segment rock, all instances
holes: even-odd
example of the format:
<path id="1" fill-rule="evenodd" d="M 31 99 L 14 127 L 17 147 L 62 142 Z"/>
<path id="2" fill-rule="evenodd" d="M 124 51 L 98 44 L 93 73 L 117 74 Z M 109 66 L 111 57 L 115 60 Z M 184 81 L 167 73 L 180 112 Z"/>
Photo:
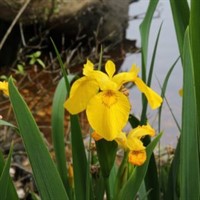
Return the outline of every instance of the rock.
<path id="1" fill-rule="evenodd" d="M 25 10 L 21 16 L 19 20 L 24 25 L 29 25 L 37 23 L 43 24 L 50 29 L 64 32 L 65 35 L 72 36 L 78 33 L 81 35 L 84 34 L 92 35 L 95 33 L 99 40 L 106 41 L 115 41 L 121 39 L 124 31 L 127 26 L 128 18 L 128 12 L 129 0 L 35 0 L 30 2 Z M 26 1 L 24 0 L 0 0 L 0 18 L 6 21 L 12 22 L 15 17 L 19 11 Z"/>

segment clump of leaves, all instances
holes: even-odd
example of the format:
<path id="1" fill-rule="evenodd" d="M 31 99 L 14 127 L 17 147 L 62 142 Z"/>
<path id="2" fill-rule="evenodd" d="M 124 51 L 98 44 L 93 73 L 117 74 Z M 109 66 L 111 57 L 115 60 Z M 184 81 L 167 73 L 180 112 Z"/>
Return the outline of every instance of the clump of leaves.
<path id="1" fill-rule="evenodd" d="M 30 58 L 29 64 L 32 65 L 33 65 L 37 63 L 44 68 L 45 68 L 45 66 L 44 62 L 40 59 L 41 53 L 41 51 L 37 51 L 27 56 L 29 58 Z"/>

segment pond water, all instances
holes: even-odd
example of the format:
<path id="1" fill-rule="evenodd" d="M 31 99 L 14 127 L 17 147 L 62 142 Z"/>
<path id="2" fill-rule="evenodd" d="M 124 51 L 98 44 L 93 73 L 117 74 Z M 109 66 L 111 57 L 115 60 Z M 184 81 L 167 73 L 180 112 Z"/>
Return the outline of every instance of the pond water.
<path id="1" fill-rule="evenodd" d="M 154 72 L 152 82 L 152 88 L 159 93 L 161 90 L 159 84 L 159 82 L 162 86 L 165 77 L 168 71 L 179 55 L 178 47 L 176 38 L 172 16 L 169 1 L 164 0 L 160 0 L 151 26 L 150 38 L 148 56 L 148 61 L 147 65 L 150 65 L 151 58 L 158 30 L 162 22 L 163 22 L 155 63 Z M 171 109 L 175 116 L 180 126 L 181 126 L 181 109 L 182 99 L 178 93 L 179 89 L 182 88 L 182 68 L 180 60 L 175 67 L 173 71 L 169 80 L 166 95 L 167 100 L 171 108 L 167 107 L 166 100 L 163 105 L 161 129 L 164 133 L 161 140 L 161 146 L 170 146 L 175 147 L 177 143 L 177 139 L 179 135 L 179 131 L 174 120 L 170 111 Z M 143 0 L 138 2 L 137 2 L 130 5 L 129 14 L 131 16 L 139 15 L 139 19 L 130 20 L 126 35 L 128 39 L 137 39 L 137 46 L 140 47 L 140 39 L 139 26 L 143 19 L 145 13 L 147 9 L 149 1 L 147 0 Z M 139 53 L 137 54 L 127 54 L 124 62 L 122 66 L 122 70 L 128 70 L 134 62 L 139 66 L 141 66 L 141 54 Z M 141 111 L 141 96 L 139 92 L 135 90 L 130 94 L 133 101 L 133 111 L 136 116 L 140 117 Z M 148 112 L 148 118 L 151 125 L 157 130 L 158 125 L 157 120 L 157 111 L 151 111 L 149 107 Z"/>

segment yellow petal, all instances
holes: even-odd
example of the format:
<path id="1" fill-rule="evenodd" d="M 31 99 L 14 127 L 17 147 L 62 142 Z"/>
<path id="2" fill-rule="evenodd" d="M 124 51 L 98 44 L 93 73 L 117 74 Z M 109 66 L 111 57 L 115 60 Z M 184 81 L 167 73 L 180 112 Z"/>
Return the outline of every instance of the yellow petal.
<path id="1" fill-rule="evenodd" d="M 141 151 L 130 151 L 128 157 L 129 162 L 134 165 L 139 166 L 141 166 L 146 160 L 147 155 L 146 157 L 146 151 L 144 150 Z"/>
<path id="2" fill-rule="evenodd" d="M 110 78 L 112 78 L 116 70 L 115 65 L 111 60 L 108 60 L 105 65 L 105 69 Z"/>
<path id="3" fill-rule="evenodd" d="M 117 83 L 118 87 L 119 90 L 122 86 L 124 84 L 128 82 L 133 82 L 137 77 L 139 70 L 140 69 L 135 66 L 137 65 L 133 65 L 130 71 L 128 72 L 122 72 L 115 75 L 112 79 L 113 81 Z"/>
<path id="4" fill-rule="evenodd" d="M 140 78 L 136 78 L 135 81 L 134 81 L 137 86 L 142 93 L 144 93 L 152 109 L 156 109 L 157 108 L 161 105 L 162 101 L 162 99 L 160 95 L 159 95 L 145 84 Z"/>
<path id="5" fill-rule="evenodd" d="M 84 63 L 83 74 L 83 75 L 88 76 L 89 76 L 94 69 L 94 65 L 91 61 L 87 59 L 87 61 L 85 65 Z"/>
<path id="6" fill-rule="evenodd" d="M 86 111 L 88 119 L 89 122 L 92 128 L 101 136 L 105 139 L 109 141 L 113 140 L 120 134 L 122 129 L 126 124 L 127 123 L 130 110 L 130 104 L 127 97 L 121 93 L 117 91 L 113 91 L 109 90 L 107 91 L 101 92 L 93 97 L 89 102 Z"/>
<path id="7" fill-rule="evenodd" d="M 2 83 L 0 80 L 0 90 L 2 90 L 5 95 L 9 96 L 8 87 L 8 82 L 3 81 Z"/>
<path id="8" fill-rule="evenodd" d="M 74 83 L 72 86 L 70 93 L 70 97 L 68 98 L 64 104 L 64 107 L 72 114 L 76 114 L 86 109 L 88 103 L 91 98 L 97 93 L 99 89 L 98 85 L 95 80 L 90 79 L 86 77 L 83 77 L 74 82 Z"/>
<path id="9" fill-rule="evenodd" d="M 183 94 L 183 91 L 182 87 L 179 91 L 179 94 L 182 98 Z"/>
<path id="10" fill-rule="evenodd" d="M 134 137 L 141 138 L 146 135 L 153 136 L 155 135 L 155 130 L 148 124 L 146 125 L 139 126 L 135 128 L 130 131 L 128 137 Z"/>
<path id="11" fill-rule="evenodd" d="M 129 150 L 136 151 L 140 151 L 145 149 L 145 148 L 141 140 L 136 137 L 129 137 L 128 135 L 127 140 L 127 148 L 128 146 Z"/>
<path id="12" fill-rule="evenodd" d="M 123 132 L 122 132 L 116 137 L 115 141 L 119 144 L 118 145 L 125 149 L 127 149 L 127 138 L 125 133 Z"/>
<path id="13" fill-rule="evenodd" d="M 95 70 L 92 74 L 92 76 L 97 82 L 101 90 L 105 91 L 106 90 L 117 90 L 117 84 L 110 79 L 107 74 L 104 73 L 100 71 Z"/>

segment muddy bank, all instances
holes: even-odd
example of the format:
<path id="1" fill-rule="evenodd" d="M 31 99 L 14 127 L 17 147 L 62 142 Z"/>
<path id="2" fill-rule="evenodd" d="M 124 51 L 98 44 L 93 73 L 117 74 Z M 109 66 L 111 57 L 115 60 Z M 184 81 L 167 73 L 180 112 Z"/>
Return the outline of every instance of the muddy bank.
<path id="1" fill-rule="evenodd" d="M 15 18 L 18 13 L 22 12 L 15 26 L 10 33 L 0 52 L 0 66 L 10 64 L 12 60 L 16 58 L 19 50 L 24 48 L 44 49 L 50 45 L 49 38 L 52 37 L 59 48 L 65 49 L 66 47 L 79 45 L 91 48 L 98 44 L 114 45 L 119 43 L 123 39 L 126 28 L 128 24 L 128 14 L 129 0 L 35 0 L 28 3 L 23 12 L 21 10 L 26 1 L 24 0 L 18 0 L 14 1 L 10 0 L 4 1 L 5 0 L 0 0 L 0 24 L 1 28 L 0 37 L 0 41 L 4 36 L 8 28 Z"/>

